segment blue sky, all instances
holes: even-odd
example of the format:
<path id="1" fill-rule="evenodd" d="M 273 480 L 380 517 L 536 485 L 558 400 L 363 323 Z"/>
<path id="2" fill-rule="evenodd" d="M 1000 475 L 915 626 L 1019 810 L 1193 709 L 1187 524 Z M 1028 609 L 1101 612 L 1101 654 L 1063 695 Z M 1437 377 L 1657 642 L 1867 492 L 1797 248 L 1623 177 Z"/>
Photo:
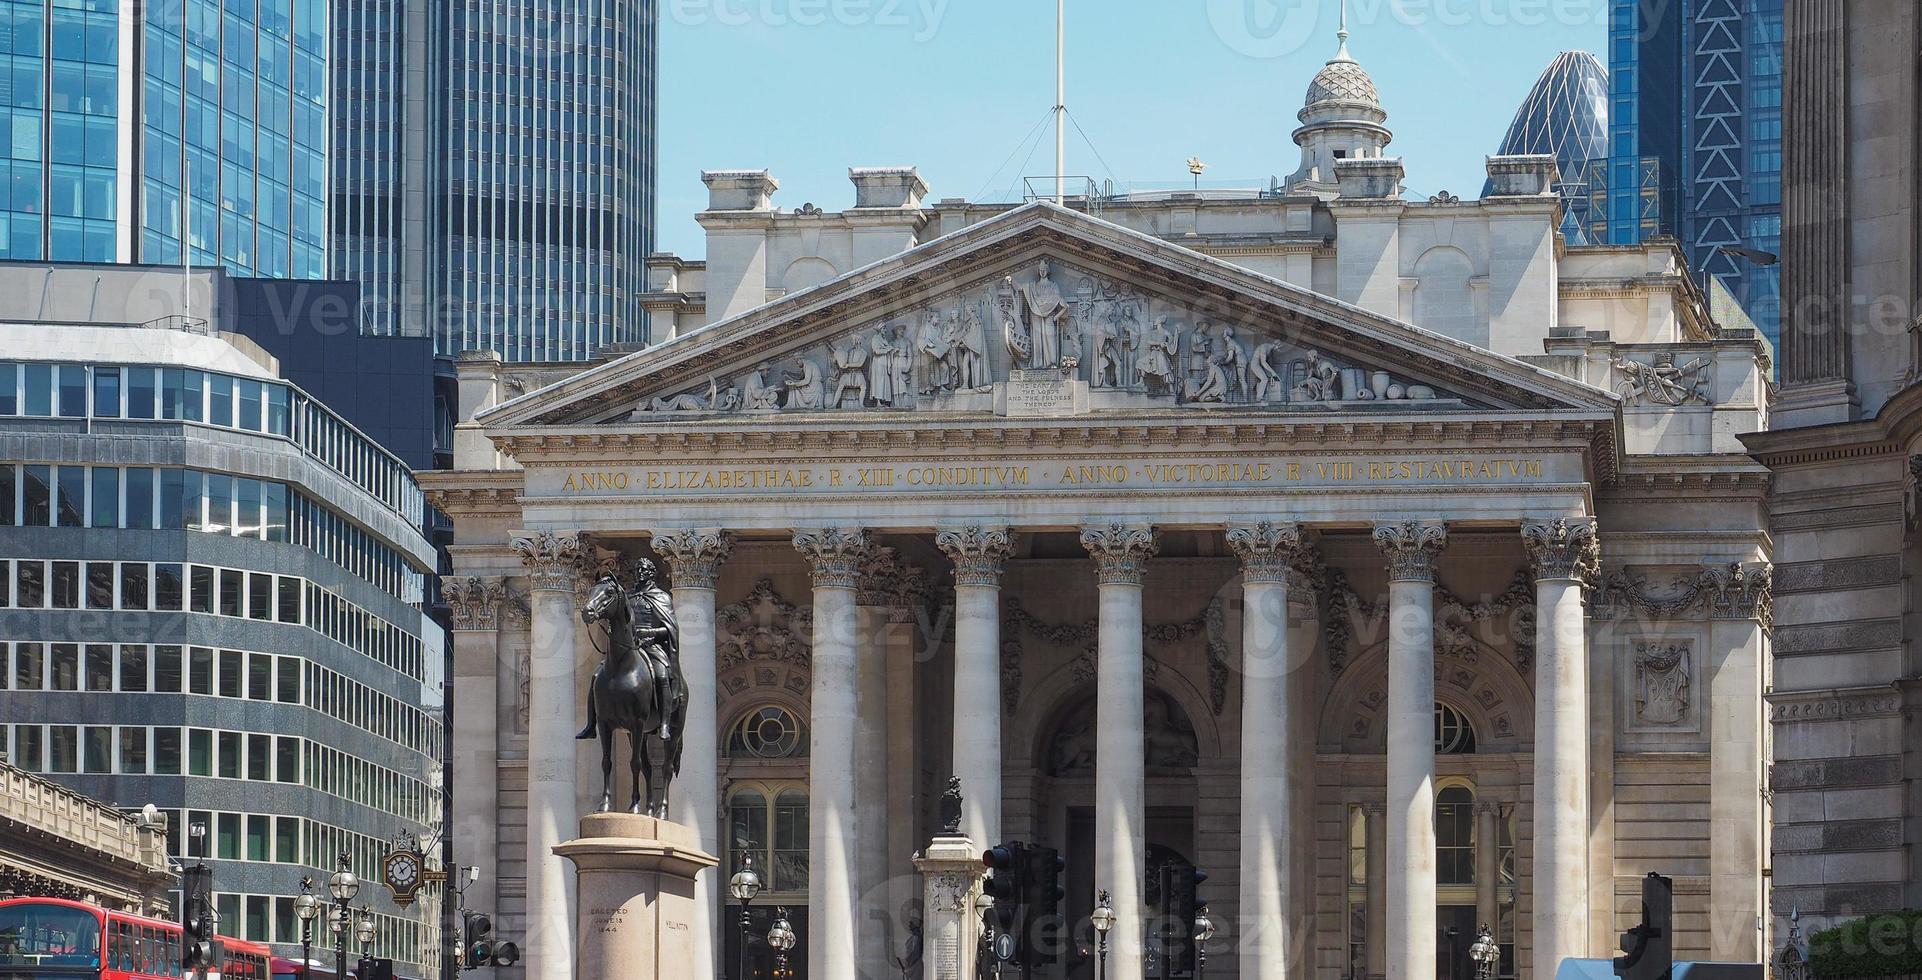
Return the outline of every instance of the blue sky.
<path id="1" fill-rule="evenodd" d="M 767 167 L 782 184 L 775 203 L 791 210 L 808 201 L 834 211 L 852 204 L 849 166 L 918 165 L 934 197 L 1004 200 L 1021 193 L 1019 178 L 1052 172 L 1052 130 L 1044 126 L 1030 158 L 1025 140 L 1047 117 L 1055 83 L 1053 0 L 661 0 L 659 248 L 695 258 L 704 254 L 702 232 L 691 216 L 706 205 L 701 169 Z M 1070 126 L 1067 171 L 1125 183 L 1167 185 L 1189 180 L 1184 161 L 1197 154 L 1210 165 L 1204 181 L 1253 186 L 1295 170 L 1299 152 L 1290 139 L 1307 81 L 1335 50 L 1338 0 L 1068 0 L 1067 105 L 1089 142 Z M 1443 189 L 1471 198 L 1480 194 L 1484 157 L 1498 146 L 1516 106 L 1554 54 L 1571 48 L 1604 53 L 1608 0 L 1348 0 L 1350 49 L 1378 83 L 1395 137 L 1388 151 L 1405 159 L 1409 193 L 1425 196 Z"/>

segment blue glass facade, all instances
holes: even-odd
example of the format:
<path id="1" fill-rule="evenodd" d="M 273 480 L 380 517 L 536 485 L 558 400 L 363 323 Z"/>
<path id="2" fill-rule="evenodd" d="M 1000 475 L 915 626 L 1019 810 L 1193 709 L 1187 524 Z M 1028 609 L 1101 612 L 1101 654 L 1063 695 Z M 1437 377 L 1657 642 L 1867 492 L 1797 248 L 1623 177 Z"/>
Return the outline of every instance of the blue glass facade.
<path id="1" fill-rule="evenodd" d="M 1594 55 L 1583 51 L 1568 51 L 1560 53 L 1545 69 L 1519 107 L 1498 151 L 1501 155 L 1548 154 L 1555 156 L 1562 177 L 1559 191 L 1576 225 L 1591 240 L 1600 240 L 1605 233 L 1606 217 L 1600 208 L 1591 207 L 1595 196 L 1590 191 L 1591 168 L 1605 165 L 1608 154 L 1609 85 L 1607 72 Z"/>
<path id="2" fill-rule="evenodd" d="M 1635 243 L 1655 234 L 1672 235 L 1682 242 L 1697 276 L 1720 279 L 1772 342 L 1779 337 L 1779 268 L 1721 251 L 1731 246 L 1779 255 L 1781 222 L 1782 0 L 1613 0 L 1610 25 L 1610 154 L 1605 180 L 1608 242 Z"/>
<path id="3" fill-rule="evenodd" d="M 242 275 L 317 278 L 326 272 L 327 222 L 326 197 L 328 5 L 324 0 L 185 0 L 184 4 L 128 5 L 111 0 L 0 0 L 0 111 L 4 111 L 6 189 L 0 210 L 0 259 L 217 264 Z"/>
<path id="4" fill-rule="evenodd" d="M 572 0 L 554 5 L 515 0 L 455 0 L 451 5 L 447 64 L 443 231 L 446 284 L 437 323 L 437 346 L 443 353 L 489 348 L 512 360 L 581 360 L 608 344 L 642 339 L 646 328 L 638 297 L 645 289 L 645 260 L 653 241 L 658 3 L 654 0 Z"/>

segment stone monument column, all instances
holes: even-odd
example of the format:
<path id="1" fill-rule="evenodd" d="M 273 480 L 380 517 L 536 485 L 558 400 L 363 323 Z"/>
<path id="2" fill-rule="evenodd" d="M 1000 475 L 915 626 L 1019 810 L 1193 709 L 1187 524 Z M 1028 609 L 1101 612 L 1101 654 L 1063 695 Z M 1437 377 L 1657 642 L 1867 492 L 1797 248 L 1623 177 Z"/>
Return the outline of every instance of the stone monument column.
<path id="1" fill-rule="evenodd" d="M 1475 821 L 1475 872 L 1477 917 L 1478 925 L 1486 925 L 1499 936 L 1499 914 L 1498 897 L 1500 846 L 1499 826 L 1500 805 L 1492 802 L 1477 802 L 1474 807 Z"/>
<path id="2" fill-rule="evenodd" d="M 510 544 L 527 568 L 531 614 L 530 626 L 527 760 L 526 921 L 524 942 L 526 980 L 572 980 L 574 967 L 571 871 L 552 849 L 576 832 L 576 771 L 575 638 L 580 627 L 576 613 L 575 585 L 586 549 L 578 534 L 536 531 L 515 537 Z"/>
<path id="3" fill-rule="evenodd" d="M 1304 547 L 1299 524 L 1264 522 L 1228 527 L 1225 541 L 1242 562 L 1243 591 L 1240 867 L 1241 976 L 1247 980 L 1280 980 L 1287 975 L 1298 908 L 1289 853 L 1294 841 L 1295 790 L 1290 765 L 1295 755 L 1291 741 L 1295 685 L 1304 682 L 1298 661 L 1290 655 L 1288 625 L 1290 564 Z"/>
<path id="4" fill-rule="evenodd" d="M 955 664 L 953 717 L 953 772 L 960 778 L 963 801 L 962 834 L 990 846 L 1001 841 L 1002 776 L 1000 658 L 1000 578 L 1005 560 L 1013 551 L 1007 527 L 972 525 L 937 531 L 936 544 L 953 561 L 955 580 Z"/>
<path id="5" fill-rule="evenodd" d="M 1389 683 L 1387 719 L 1387 864 L 1397 879 L 1387 885 L 1386 974 L 1388 980 L 1434 980 L 1436 973 L 1436 892 L 1437 886 L 1434 795 L 1434 558 L 1446 544 L 1446 525 L 1413 521 L 1377 524 L 1372 536 L 1387 558 L 1389 585 Z"/>
<path id="6" fill-rule="evenodd" d="M 1594 521 L 1558 519 L 1522 525 L 1521 534 L 1537 575 L 1533 838 L 1533 975 L 1552 978 L 1563 958 L 1586 956 L 1589 932 L 1587 875 L 1588 835 L 1588 663 L 1583 584 L 1598 572 L 1599 560 Z"/>
<path id="7" fill-rule="evenodd" d="M 1386 807 L 1377 803 L 1363 804 L 1366 850 L 1365 861 L 1367 920 L 1366 969 L 1370 978 L 1385 978 L 1387 958 L 1387 894 L 1388 888 Z"/>
<path id="8" fill-rule="evenodd" d="M 580 837 L 555 846 L 555 861 L 565 858 L 576 866 L 579 885 L 579 923 L 578 974 L 584 980 L 665 980 L 671 978 L 708 979 L 717 976 L 700 958 L 703 939 L 693 924 L 697 903 L 694 882 L 699 873 L 713 869 L 718 860 L 698 846 L 693 828 L 638 814 L 613 812 L 589 814 L 580 821 Z"/>
<path id="9" fill-rule="evenodd" d="M 1145 762 L 1142 587 L 1146 561 L 1158 551 L 1158 534 L 1151 524 L 1114 522 L 1083 526 L 1080 540 L 1095 562 L 1099 587 L 1095 805 L 1096 891 L 1108 889 L 1117 917 L 1111 932 L 1108 980 L 1142 980 L 1145 901 L 1143 896 Z"/>
<path id="10" fill-rule="evenodd" d="M 984 873 L 980 848 L 966 835 L 945 834 L 936 836 L 923 854 L 914 861 L 924 878 L 922 980 L 972 980 L 977 976 L 975 963 L 979 936 L 979 918 L 973 906 Z"/>
<path id="11" fill-rule="evenodd" d="M 792 542 L 811 566 L 813 582 L 812 688 L 810 729 L 809 924 L 804 942 L 810 976 L 833 980 L 856 976 L 856 853 L 861 845 L 855 807 L 857 710 L 859 676 L 857 594 L 862 566 L 869 548 L 866 530 L 858 527 L 796 528 Z"/>
<path id="12" fill-rule="evenodd" d="M 651 547 L 668 565 L 675 617 L 680 633 L 679 655 L 689 694 L 683 734 L 683 768 L 673 785 L 669 801 L 671 819 L 692 829 L 701 850 L 714 856 L 721 853 L 717 759 L 719 731 L 715 621 L 716 588 L 721 568 L 731 554 L 732 537 L 721 528 L 652 530 Z M 690 920 L 695 961 L 718 965 L 722 947 L 720 901 L 723 891 L 716 872 L 703 869 L 693 878 L 694 902 Z"/>

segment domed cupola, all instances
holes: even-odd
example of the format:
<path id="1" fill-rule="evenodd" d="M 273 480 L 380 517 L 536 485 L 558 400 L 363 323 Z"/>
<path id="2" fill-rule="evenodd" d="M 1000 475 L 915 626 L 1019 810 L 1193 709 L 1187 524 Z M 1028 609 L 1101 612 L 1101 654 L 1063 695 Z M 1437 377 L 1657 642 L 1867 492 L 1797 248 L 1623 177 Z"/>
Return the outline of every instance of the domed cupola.
<path id="1" fill-rule="evenodd" d="M 1378 89 L 1369 74 L 1348 52 L 1344 6 L 1337 53 L 1311 79 L 1298 118 L 1302 125 L 1291 135 L 1302 150 L 1301 167 L 1285 182 L 1291 188 L 1299 184 L 1314 185 L 1303 190 L 1318 191 L 1330 197 L 1337 184 L 1333 162 L 1349 158 L 1380 158 L 1393 135 L 1385 126 L 1387 114 L 1380 101 Z"/>

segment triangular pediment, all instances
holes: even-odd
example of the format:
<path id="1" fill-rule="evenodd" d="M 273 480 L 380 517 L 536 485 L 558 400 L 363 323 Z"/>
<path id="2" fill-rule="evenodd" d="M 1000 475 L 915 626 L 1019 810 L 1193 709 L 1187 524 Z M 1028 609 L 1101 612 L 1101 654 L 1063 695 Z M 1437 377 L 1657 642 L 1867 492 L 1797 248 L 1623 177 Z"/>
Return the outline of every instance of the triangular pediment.
<path id="1" fill-rule="evenodd" d="M 594 368 L 486 411 L 478 419 L 490 428 L 598 425 L 638 426 L 724 417 L 778 425 L 782 420 L 885 413 L 1082 414 L 1159 412 L 1320 414 L 1439 413 L 1502 411 L 1613 413 L 1615 396 L 1582 383 L 1065 208 L 1040 202 L 1013 210 L 809 289 Z"/>

